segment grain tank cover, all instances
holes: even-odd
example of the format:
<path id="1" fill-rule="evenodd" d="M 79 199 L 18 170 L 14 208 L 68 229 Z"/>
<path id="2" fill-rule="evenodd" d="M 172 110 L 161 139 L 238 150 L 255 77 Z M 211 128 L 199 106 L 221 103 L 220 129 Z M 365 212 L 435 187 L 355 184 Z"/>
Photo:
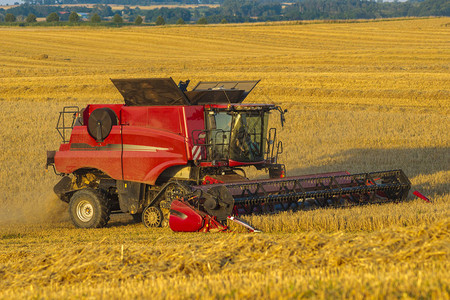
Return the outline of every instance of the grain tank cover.
<path id="1" fill-rule="evenodd" d="M 204 82 L 200 82 L 196 85 L 192 91 L 198 93 L 204 91 L 215 91 L 212 93 L 219 95 L 224 95 L 229 102 L 234 103 L 241 103 L 259 82 L 260 80 L 255 81 L 224 81 Z"/>
<path id="2" fill-rule="evenodd" d="M 128 106 L 160 106 L 183 105 L 190 105 L 190 103 L 186 96 L 175 83 L 172 78 L 147 78 L 143 79 L 110 79 L 124 98 L 125 104 Z"/>
<path id="3" fill-rule="evenodd" d="M 219 89 L 217 90 L 210 90 L 186 91 L 185 94 L 193 105 L 213 104 L 234 103 L 240 103 L 246 98 L 242 95 L 246 92 L 243 90 L 231 90 Z"/>

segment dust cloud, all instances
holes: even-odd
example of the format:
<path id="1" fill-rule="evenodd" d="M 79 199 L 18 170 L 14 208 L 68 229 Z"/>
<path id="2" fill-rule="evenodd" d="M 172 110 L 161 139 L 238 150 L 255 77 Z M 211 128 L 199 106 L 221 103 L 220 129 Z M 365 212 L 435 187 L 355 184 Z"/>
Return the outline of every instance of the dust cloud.
<path id="1" fill-rule="evenodd" d="M 52 192 L 48 192 L 43 194 L 38 195 L 34 198 L 24 199 L 19 198 L 17 202 L 4 203 L 0 212 L 0 226 L 16 224 L 44 224 L 71 221 L 68 212 L 68 204 L 62 201 Z"/>

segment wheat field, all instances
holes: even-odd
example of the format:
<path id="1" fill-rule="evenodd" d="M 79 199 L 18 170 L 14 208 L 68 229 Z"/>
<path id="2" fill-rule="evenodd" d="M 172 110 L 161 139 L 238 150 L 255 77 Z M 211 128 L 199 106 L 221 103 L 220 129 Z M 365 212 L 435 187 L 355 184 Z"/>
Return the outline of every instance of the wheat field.
<path id="1" fill-rule="evenodd" d="M 341 23 L 319 22 L 128 28 L 0 28 L 0 208 L 0 298 L 163 298 L 176 299 L 209 298 L 228 299 L 259 298 L 382 299 L 402 298 L 449 299 L 450 292 L 450 17 Z M 169 228 L 147 229 L 141 224 L 134 224 L 128 216 L 114 215 L 107 228 L 87 230 L 75 229 L 68 219 L 67 207 L 51 193 L 58 176 L 44 170 L 46 150 L 56 150 L 61 141 L 55 129 L 58 113 L 65 105 L 85 106 L 90 103 L 122 103 L 121 97 L 108 78 L 142 78 L 146 77 L 171 77 L 176 81 L 190 79 L 193 85 L 202 80 L 262 80 L 245 102 L 274 103 L 288 109 L 286 125 L 282 129 L 275 113 L 271 122 L 278 130 L 285 149 L 281 157 L 290 175 L 347 170 L 352 173 L 402 168 L 411 180 L 413 190 L 419 190 L 434 202 L 429 204 L 410 195 L 406 203 L 338 209 L 323 209 L 248 218 L 251 223 L 263 230 L 263 234 L 248 234 L 239 231 L 223 234 L 172 233 Z M 251 176 L 262 177 L 266 174 L 251 172 Z"/>

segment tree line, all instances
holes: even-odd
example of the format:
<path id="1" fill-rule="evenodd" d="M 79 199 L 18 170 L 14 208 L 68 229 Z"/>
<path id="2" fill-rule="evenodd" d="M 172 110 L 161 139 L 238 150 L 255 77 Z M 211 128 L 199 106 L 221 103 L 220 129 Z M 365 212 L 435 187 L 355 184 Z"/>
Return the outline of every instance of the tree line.
<path id="1" fill-rule="evenodd" d="M 173 8 L 164 7 L 148 10 L 143 10 L 139 7 L 131 8 L 126 5 L 119 11 L 115 11 L 109 6 L 105 4 L 97 4 L 90 8 L 82 5 L 70 7 L 70 12 L 63 6 L 54 6 L 35 4 L 51 0 L 27 0 L 25 4 L 7 9 L 0 9 L 0 22 L 10 23 L 19 21 L 26 22 L 35 22 L 36 18 L 46 18 L 47 22 L 71 21 L 75 22 L 75 13 L 79 18 L 76 22 L 87 21 L 98 23 L 102 21 L 121 21 L 115 23 L 134 23 L 139 25 L 145 23 L 155 23 L 159 25 L 172 24 L 198 23 L 202 24 L 213 23 L 235 23 L 248 22 L 327 19 L 331 20 L 344 19 L 367 19 L 401 17 L 450 16 L 450 0 L 412 0 L 404 2 L 388 2 L 368 0 L 303 0 L 289 3 L 279 0 L 226 0 L 220 1 L 220 6 L 215 7 L 207 6 L 198 6 L 194 8 L 177 7 Z M 188 4 L 195 1 L 186 0 L 177 2 Z M 132 3 L 133 0 L 116 0 L 120 2 Z M 73 0 L 61 0 L 66 4 Z M 135 0 L 139 3 L 146 2 L 141 0 Z M 77 0 L 78 5 L 83 1 Z M 91 4 L 92 0 L 85 0 Z"/>

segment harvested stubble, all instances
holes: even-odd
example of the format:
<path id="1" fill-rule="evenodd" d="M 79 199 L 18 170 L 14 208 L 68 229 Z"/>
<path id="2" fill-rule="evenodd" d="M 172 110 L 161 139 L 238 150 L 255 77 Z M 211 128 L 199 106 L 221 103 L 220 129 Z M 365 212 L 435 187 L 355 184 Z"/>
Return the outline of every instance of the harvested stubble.
<path id="1" fill-rule="evenodd" d="M 148 28 L 1 28 L 0 61 L 0 187 L 0 298 L 121 298 L 125 297 L 166 298 L 428 298 L 449 299 L 449 181 L 450 84 L 449 17 L 360 23 L 339 23 L 202 26 L 176 26 Z M 287 123 L 279 135 L 285 144 L 282 159 L 291 175 L 347 170 L 351 173 L 402 168 L 411 180 L 413 186 L 434 200 L 432 205 L 411 198 L 407 203 L 334 210 L 328 209 L 248 218 L 254 225 L 265 231 L 263 235 L 219 234 L 175 234 L 166 229 L 147 230 L 144 226 L 113 220 L 108 228 L 96 230 L 76 230 L 68 221 L 65 204 L 56 201 L 50 190 L 57 179 L 52 173 L 44 174 L 45 150 L 55 150 L 61 141 L 54 128 L 59 112 L 64 105 L 84 106 L 89 103 L 123 103 L 108 78 L 169 77 L 179 80 L 191 79 L 193 85 L 200 80 L 262 80 L 247 101 L 274 103 L 288 109 Z M 275 114 L 273 125 L 280 127 Z"/>
<path id="2" fill-rule="evenodd" d="M 450 198 L 448 196 L 440 198 L 435 197 L 432 205 L 419 199 L 402 203 L 393 203 L 389 204 L 354 207 L 350 209 L 322 209 L 294 212 L 284 212 L 280 214 L 272 216 L 253 216 L 247 217 L 247 220 L 257 228 L 265 232 L 292 232 L 305 231 L 328 232 L 344 231 L 349 232 L 366 232 L 382 230 L 388 228 L 417 226 L 431 224 L 450 218 L 449 202 Z"/>
<path id="3" fill-rule="evenodd" d="M 241 298 L 245 297 L 294 298 L 303 296 L 352 298 L 396 296 L 445 298 L 449 296 L 449 250 L 450 218 L 427 226 L 416 226 L 405 228 L 393 228 L 370 233 L 325 233 L 309 232 L 289 234 L 219 234 L 206 236 L 202 234 L 171 234 L 166 230 L 148 230 L 136 225 L 125 228 L 131 235 L 127 238 L 113 234 L 118 228 L 80 231 L 86 241 L 77 244 L 78 233 L 68 229 L 48 229 L 44 238 L 41 230 L 23 229 L 22 235 L 14 238 L 15 245 L 20 251 L 14 251 L 8 238 L 3 237 L 2 244 L 9 246 L 1 252 L 0 285 L 3 297 L 15 296 L 68 297 L 91 296 L 114 297 L 149 297 L 190 298 L 200 294 L 202 298 L 219 297 Z M 59 234 L 60 239 L 55 246 L 51 236 Z M 104 234 L 104 238 L 97 241 Z"/>

